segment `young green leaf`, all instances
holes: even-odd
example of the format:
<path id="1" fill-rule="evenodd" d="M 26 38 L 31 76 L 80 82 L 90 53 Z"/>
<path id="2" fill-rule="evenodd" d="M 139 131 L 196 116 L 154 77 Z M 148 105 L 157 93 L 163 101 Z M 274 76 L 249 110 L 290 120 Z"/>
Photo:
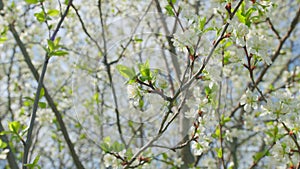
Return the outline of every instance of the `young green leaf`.
<path id="1" fill-rule="evenodd" d="M 123 150 L 124 148 L 125 150 L 125 146 L 124 145 L 119 143 L 116 141 L 112 144 L 111 149 L 111 150 L 115 152 L 119 152 Z"/>
<path id="2" fill-rule="evenodd" d="M 217 150 L 217 154 L 218 158 L 222 158 L 223 153 L 222 148 L 218 148 Z"/>
<path id="3" fill-rule="evenodd" d="M 45 106 L 48 105 L 44 102 L 40 102 L 39 101 L 38 106 L 43 109 L 47 107 Z"/>
<path id="4" fill-rule="evenodd" d="M 54 41 L 55 42 L 53 42 L 55 47 L 58 47 L 59 45 L 59 43 L 61 39 L 61 37 L 57 37 Z"/>
<path id="5" fill-rule="evenodd" d="M 42 12 L 38 13 L 35 13 L 34 15 L 39 22 L 44 22 L 46 19 L 46 17 L 44 13 Z"/>
<path id="6" fill-rule="evenodd" d="M 55 50 L 56 48 L 53 41 L 49 39 L 48 38 L 47 42 L 49 50 L 49 52 L 51 52 Z"/>
<path id="7" fill-rule="evenodd" d="M 203 31 L 205 26 L 206 21 L 206 17 L 204 17 L 200 19 L 199 23 L 199 27 L 201 31 Z"/>
<path id="8" fill-rule="evenodd" d="M 66 52 L 68 51 L 58 50 L 51 53 L 52 56 L 63 56 L 68 54 L 68 52 Z"/>
<path id="9" fill-rule="evenodd" d="M 117 65 L 116 67 L 120 74 L 124 77 L 130 80 L 132 80 L 136 75 L 134 68 L 130 68 L 126 66 L 122 65 Z"/>
<path id="10" fill-rule="evenodd" d="M 40 1 L 38 0 L 26 0 L 24 1 L 28 4 L 36 4 Z"/>
<path id="11" fill-rule="evenodd" d="M 106 152 L 106 153 L 110 151 L 110 146 L 106 143 L 104 142 L 100 144 L 100 148 L 105 152 Z"/>
<path id="12" fill-rule="evenodd" d="M 5 148 L 7 147 L 7 143 L 6 143 L 0 139 L 0 148 L 4 149 Z"/>
<path id="13" fill-rule="evenodd" d="M 171 5 L 166 5 L 165 7 L 167 14 L 167 15 L 171 16 L 175 16 L 175 14 L 174 13 Z"/>
<path id="14" fill-rule="evenodd" d="M 130 148 L 126 150 L 125 157 L 127 157 L 127 159 L 131 159 L 131 158 L 133 155 L 132 149 Z"/>
<path id="15" fill-rule="evenodd" d="M 52 10 L 48 10 L 47 15 L 54 17 L 59 15 L 60 12 L 59 11 L 55 9 L 50 9 Z"/>
<path id="16" fill-rule="evenodd" d="M 21 127 L 21 125 L 19 121 L 12 121 L 14 122 L 10 122 L 8 125 L 9 130 L 13 132 L 14 133 L 18 133 Z"/>
<path id="17" fill-rule="evenodd" d="M 44 89 L 45 88 L 41 88 L 39 99 L 41 99 L 44 95 L 45 92 Z"/>

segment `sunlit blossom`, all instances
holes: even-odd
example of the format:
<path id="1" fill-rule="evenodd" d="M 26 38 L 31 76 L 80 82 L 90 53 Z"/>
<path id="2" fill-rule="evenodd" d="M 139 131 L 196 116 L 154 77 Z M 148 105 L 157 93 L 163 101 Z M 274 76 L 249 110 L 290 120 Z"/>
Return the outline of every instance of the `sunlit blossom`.
<path id="1" fill-rule="evenodd" d="M 240 102 L 241 105 L 244 105 L 244 109 L 246 112 L 250 112 L 253 109 L 257 109 L 258 105 L 257 104 L 258 96 L 256 95 L 248 89 L 245 94 L 241 97 Z"/>

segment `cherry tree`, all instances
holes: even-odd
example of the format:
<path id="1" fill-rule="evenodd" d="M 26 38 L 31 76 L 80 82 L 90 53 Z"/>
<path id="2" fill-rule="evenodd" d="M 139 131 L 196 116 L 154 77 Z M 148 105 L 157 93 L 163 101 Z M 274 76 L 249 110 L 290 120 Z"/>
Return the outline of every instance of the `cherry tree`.
<path id="1" fill-rule="evenodd" d="M 1 87 L 1 117 L 0 130 L 1 166 L 8 168 L 168 168 L 296 168 L 300 168 L 300 118 L 300 55 L 299 46 L 300 28 L 298 23 L 300 19 L 300 0 L 216 0 L 208 1 L 194 0 L 190 1 L 172 0 L 127 1 L 35 0 L 0 0 L 0 25 L 1 67 L 3 71 L 0 75 Z"/>

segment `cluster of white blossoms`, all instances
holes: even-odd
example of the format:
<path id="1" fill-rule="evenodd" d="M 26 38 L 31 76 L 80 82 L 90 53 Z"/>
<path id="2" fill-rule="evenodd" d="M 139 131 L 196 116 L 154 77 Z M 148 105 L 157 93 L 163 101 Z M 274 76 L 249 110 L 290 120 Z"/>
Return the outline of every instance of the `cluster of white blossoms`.
<path id="1" fill-rule="evenodd" d="M 263 105 L 262 108 L 264 111 L 263 115 L 267 115 L 274 118 L 277 118 L 285 120 L 291 120 L 295 119 L 295 116 L 298 116 L 300 102 L 299 104 L 299 98 L 294 97 L 290 91 L 286 89 L 286 90 L 279 91 L 273 94 L 274 98 L 268 99 L 268 100 L 267 104 Z"/>
<path id="2" fill-rule="evenodd" d="M 222 69 L 222 63 L 217 61 L 217 60 L 212 59 L 211 62 L 212 63 L 214 64 L 209 64 L 206 68 L 207 71 L 211 80 L 215 83 L 217 84 L 218 82 L 222 81 L 221 73 Z"/>
<path id="3" fill-rule="evenodd" d="M 240 100 L 240 104 L 243 105 L 244 105 L 244 109 L 246 112 L 250 112 L 253 109 L 257 109 L 258 107 L 257 100 L 258 102 L 258 96 L 248 89 L 247 89 L 246 93 L 242 95 L 241 99 Z"/>
<path id="4" fill-rule="evenodd" d="M 234 36 L 236 44 L 240 46 L 245 46 L 246 44 L 245 40 L 245 36 L 249 33 L 249 28 L 244 24 L 240 23 L 237 25 L 233 25 L 236 29 L 233 30 L 233 32 L 235 36 Z"/>
<path id="5" fill-rule="evenodd" d="M 192 47 L 196 44 L 198 37 L 197 32 L 193 29 L 188 29 L 183 32 L 179 32 L 174 34 L 174 38 L 172 39 L 173 43 L 173 45 L 179 49 L 179 50 L 183 51 L 188 45 L 188 47 Z"/>
<path id="6" fill-rule="evenodd" d="M 258 56 L 261 57 L 264 62 L 268 65 L 272 64 L 272 61 L 268 54 L 269 49 L 270 50 L 268 46 L 268 42 L 265 38 L 264 36 L 260 36 L 252 33 L 250 33 L 247 39 L 246 45 L 247 45 L 248 52 Z"/>
<path id="7" fill-rule="evenodd" d="M 127 94 L 130 102 L 130 106 L 134 107 L 138 107 L 139 103 L 139 98 L 140 92 L 137 86 L 135 85 L 127 85 Z"/>
<path id="8" fill-rule="evenodd" d="M 198 136 L 200 139 L 196 142 L 192 142 L 192 146 L 191 147 L 193 151 L 193 154 L 197 156 L 198 156 L 208 151 L 210 148 L 209 143 L 210 145 L 211 139 L 212 138 L 210 138 L 206 135 L 202 133 L 201 132 Z"/>

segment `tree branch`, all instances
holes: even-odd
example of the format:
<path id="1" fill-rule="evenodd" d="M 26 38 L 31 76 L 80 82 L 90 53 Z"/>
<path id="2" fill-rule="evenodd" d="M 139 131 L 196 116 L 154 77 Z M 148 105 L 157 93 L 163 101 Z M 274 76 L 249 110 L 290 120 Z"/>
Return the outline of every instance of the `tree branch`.
<path id="1" fill-rule="evenodd" d="M 58 110 L 51 96 L 50 96 L 46 87 L 42 82 L 41 85 L 43 85 L 39 88 L 44 87 L 45 97 L 49 105 L 54 113 L 59 124 L 63 135 L 70 151 L 72 157 L 76 166 L 78 169 L 82 169 L 84 168 L 79 159 L 75 151 L 74 146 L 70 139 L 67 129 L 63 121 L 62 116 Z M 19 47 L 30 70 L 36 80 L 39 81 L 39 79 L 41 79 L 37 71 L 32 63 L 29 55 L 26 49 L 24 44 L 21 40 L 19 36 L 19 35 L 14 27 L 14 25 L 10 24 L 9 27 L 9 29 L 13 35 L 15 40 L 17 43 Z M 52 35 L 55 35 L 56 35 L 60 27 L 57 27 L 55 31 L 56 33 Z M 55 39 L 55 36 L 51 36 L 53 37 L 50 39 Z M 62 21 L 59 21 L 60 25 L 62 24 Z M 68 13 L 65 13 L 65 17 L 66 15 Z M 35 94 L 38 96 L 39 96 L 39 94 Z"/>
<path id="2" fill-rule="evenodd" d="M 298 23 L 300 16 L 300 5 L 297 12 L 295 16 L 292 21 L 288 30 L 284 37 L 281 40 L 280 38 L 280 42 L 275 52 L 271 58 L 272 63 L 273 62 L 277 59 L 280 54 L 280 52 L 285 42 L 290 36 L 292 32 L 295 28 Z M 264 76 L 267 72 L 271 65 L 267 65 L 262 71 L 259 76 L 255 82 L 255 86 L 256 86 L 262 81 Z"/>

